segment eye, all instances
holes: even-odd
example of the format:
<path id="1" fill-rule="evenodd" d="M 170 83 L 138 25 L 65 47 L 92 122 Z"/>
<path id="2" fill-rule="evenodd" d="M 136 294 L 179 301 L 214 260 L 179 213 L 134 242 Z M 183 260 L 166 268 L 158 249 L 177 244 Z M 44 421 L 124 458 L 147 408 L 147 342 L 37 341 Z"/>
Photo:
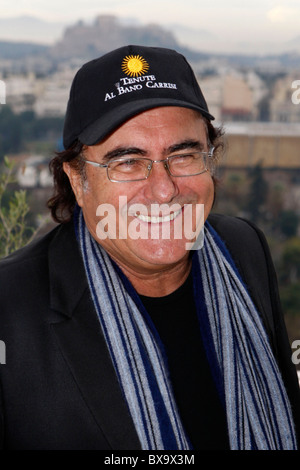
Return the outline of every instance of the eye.
<path id="1" fill-rule="evenodd" d="M 113 162 L 112 161 L 110 167 L 114 170 L 122 172 L 130 172 L 135 171 L 141 169 L 145 167 L 145 163 L 143 160 L 134 158 L 132 159 L 125 159 Z"/>
<path id="2" fill-rule="evenodd" d="M 173 157 L 171 157 L 172 159 L 172 163 L 178 165 L 176 164 L 185 165 L 194 162 L 198 155 L 194 153 L 189 153 L 187 154 L 177 155 Z"/>
<path id="3" fill-rule="evenodd" d="M 134 159 L 129 159 L 119 162 L 119 166 L 130 167 L 135 165 L 136 164 L 136 160 Z"/>

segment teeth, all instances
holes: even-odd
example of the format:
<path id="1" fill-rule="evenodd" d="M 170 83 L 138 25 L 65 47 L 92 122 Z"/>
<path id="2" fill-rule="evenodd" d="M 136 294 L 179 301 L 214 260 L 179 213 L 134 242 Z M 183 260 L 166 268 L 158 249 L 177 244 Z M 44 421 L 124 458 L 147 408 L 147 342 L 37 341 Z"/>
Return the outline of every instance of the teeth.
<path id="1" fill-rule="evenodd" d="M 181 209 L 177 211 L 172 213 L 165 216 L 157 216 L 159 217 L 152 216 L 148 216 L 140 214 L 135 214 L 135 217 L 144 222 L 151 223 L 158 223 L 167 222 L 171 221 L 179 215 L 181 211 Z"/>

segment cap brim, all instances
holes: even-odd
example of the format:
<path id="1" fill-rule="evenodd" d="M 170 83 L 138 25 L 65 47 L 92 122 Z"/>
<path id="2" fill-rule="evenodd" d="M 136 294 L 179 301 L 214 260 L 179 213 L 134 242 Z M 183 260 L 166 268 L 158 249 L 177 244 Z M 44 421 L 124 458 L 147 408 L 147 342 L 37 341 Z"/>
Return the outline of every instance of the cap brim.
<path id="1" fill-rule="evenodd" d="M 197 111 L 210 120 L 216 119 L 206 110 L 198 105 L 183 101 L 160 98 L 153 98 L 155 99 L 150 99 L 135 101 L 129 104 L 127 103 L 116 108 L 105 114 L 105 117 L 100 117 L 83 130 L 78 137 L 81 142 L 86 145 L 95 145 L 103 140 L 112 132 L 129 119 L 144 111 L 158 107 L 169 106 L 174 106 L 192 109 Z"/>

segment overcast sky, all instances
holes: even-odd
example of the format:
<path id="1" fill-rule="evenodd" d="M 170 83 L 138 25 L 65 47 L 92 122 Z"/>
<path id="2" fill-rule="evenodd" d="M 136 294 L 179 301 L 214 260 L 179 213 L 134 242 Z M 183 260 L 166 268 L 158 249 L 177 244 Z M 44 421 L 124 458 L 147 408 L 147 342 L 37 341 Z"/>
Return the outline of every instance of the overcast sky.
<path id="1" fill-rule="evenodd" d="M 300 44 L 300 0 L 250 0 L 246 2 L 241 0 L 113 0 L 1 0 L 0 18 L 24 15 L 31 15 L 49 21 L 71 24 L 80 19 L 87 21 L 100 14 L 110 13 L 124 19 L 131 18 L 132 24 L 145 24 L 153 22 L 165 27 L 172 27 L 176 36 L 176 23 L 189 28 L 190 33 L 178 32 L 181 41 L 185 38 L 187 43 L 194 40 L 198 36 L 198 40 L 206 46 L 225 48 L 235 44 L 235 48 L 246 46 L 256 52 L 262 51 L 266 47 L 273 48 L 274 52 L 284 44 L 297 38 Z M 21 33 L 14 31 L 15 39 L 18 40 Z"/>

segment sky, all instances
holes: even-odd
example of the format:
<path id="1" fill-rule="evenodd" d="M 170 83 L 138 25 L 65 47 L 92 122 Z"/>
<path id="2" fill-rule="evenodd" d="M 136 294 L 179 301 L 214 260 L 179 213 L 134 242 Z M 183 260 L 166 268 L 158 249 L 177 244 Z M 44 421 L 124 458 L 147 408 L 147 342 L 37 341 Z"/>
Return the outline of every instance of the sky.
<path id="1" fill-rule="evenodd" d="M 81 19 L 88 22 L 100 14 L 112 14 L 124 20 L 130 19 L 130 25 L 138 25 L 155 23 L 171 30 L 179 40 L 187 45 L 194 45 L 198 49 L 214 50 L 222 52 L 235 49 L 235 52 L 245 51 L 258 53 L 273 52 L 280 52 L 288 47 L 294 47 L 300 49 L 300 0 L 250 0 L 246 2 L 238 0 L 160 0 L 52 0 L 1 0 L 0 19 L 16 17 L 23 15 L 36 17 L 53 23 L 52 35 L 40 35 L 40 43 L 55 41 L 58 37 L 61 30 L 53 25 L 72 24 Z M 21 27 L 14 32 L 14 40 L 24 39 Z M 32 30 L 32 39 L 36 39 Z"/>

